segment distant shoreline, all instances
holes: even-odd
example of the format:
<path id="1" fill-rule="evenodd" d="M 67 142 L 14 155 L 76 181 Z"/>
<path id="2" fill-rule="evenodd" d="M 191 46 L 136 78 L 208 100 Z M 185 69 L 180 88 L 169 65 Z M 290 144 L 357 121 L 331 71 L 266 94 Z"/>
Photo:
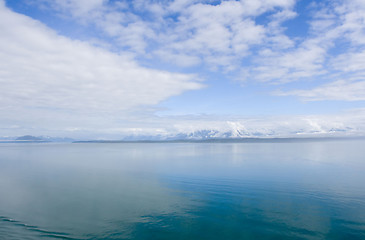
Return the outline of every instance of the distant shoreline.
<path id="1" fill-rule="evenodd" d="M 0 143 L 280 143 L 303 142 L 313 142 L 330 141 L 353 140 L 365 140 L 365 136 L 351 136 L 346 137 L 287 137 L 279 138 L 281 137 L 267 138 L 223 138 L 201 139 L 181 139 L 159 140 L 89 140 L 67 141 L 62 141 L 40 140 L 6 140 L 4 139 L 0 140 Z"/>
<path id="2" fill-rule="evenodd" d="M 0 143 L 49 143 L 54 141 L 38 140 L 0 140 Z"/>
<path id="3" fill-rule="evenodd" d="M 295 142 L 305 142 L 324 141 L 328 141 L 351 140 L 361 140 L 361 139 L 365 140 L 365 136 L 358 137 L 322 137 L 292 138 L 286 137 L 288 138 L 240 138 L 224 139 L 220 138 L 212 139 L 185 139 L 163 140 L 94 140 L 74 141 L 71 143 L 273 143 L 280 142 L 284 143 Z"/>

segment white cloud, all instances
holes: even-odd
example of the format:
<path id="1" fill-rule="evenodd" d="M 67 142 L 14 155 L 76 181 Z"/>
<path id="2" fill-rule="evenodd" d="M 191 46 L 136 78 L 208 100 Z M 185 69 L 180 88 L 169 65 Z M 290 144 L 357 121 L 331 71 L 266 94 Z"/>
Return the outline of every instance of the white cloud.
<path id="1" fill-rule="evenodd" d="M 110 135 L 115 139 L 131 136 L 138 137 L 157 137 L 157 139 L 167 139 L 177 137 L 183 137 L 197 139 L 209 137 L 213 138 L 236 137 L 300 137 L 361 136 L 365 135 L 365 109 L 354 109 L 354 110 L 342 112 L 337 114 L 317 115 L 275 116 L 248 117 L 244 118 L 236 116 L 214 116 L 210 115 L 157 117 L 149 117 L 148 121 L 137 127 L 121 128 L 110 129 Z M 159 122 L 159 126 L 154 126 L 152 122 Z"/>
<path id="2" fill-rule="evenodd" d="M 204 64 L 210 68 L 224 67 L 223 69 L 229 68 L 233 69 L 237 67 L 237 61 L 249 54 L 250 47 L 261 42 L 264 35 L 264 28 L 253 21 L 245 15 L 247 10 L 243 3 L 235 1 L 224 1 L 218 5 L 202 4 L 194 4 L 181 11 L 178 20 L 166 34 L 174 37 L 173 39 L 167 38 L 161 38 L 166 42 L 164 49 L 179 55 L 185 55 L 199 57 Z"/>
<path id="3" fill-rule="evenodd" d="M 278 45 L 286 45 L 291 41 L 283 35 L 274 33 L 274 28 L 281 28 L 272 24 L 267 30 L 263 25 L 256 24 L 254 18 L 266 12 L 277 12 L 271 21 L 277 24 L 295 16 L 294 12 L 290 10 L 295 5 L 295 0 L 285 0 L 269 1 L 265 0 L 255 1 L 244 0 L 240 1 L 223 1 L 216 3 L 209 1 L 181 0 L 156 2 L 147 0 L 129 2 L 124 0 L 118 4 L 108 1 L 96 0 L 85 4 L 80 0 L 57 1 L 41 0 L 45 2 L 55 10 L 67 16 L 71 16 L 83 24 L 89 24 L 97 27 L 112 38 L 120 46 L 128 49 L 139 56 L 151 53 L 155 57 L 170 61 L 168 57 L 164 57 L 159 53 L 163 52 L 170 56 L 174 55 L 178 60 L 174 63 L 183 66 L 190 66 L 194 64 L 202 64 L 211 69 L 221 69 L 231 71 L 239 67 L 238 62 L 251 54 L 251 47 L 260 44 L 269 36 Z M 195 60 L 190 63 L 184 63 L 184 59 L 199 58 L 199 61 Z"/>
<path id="4" fill-rule="evenodd" d="M 321 67 L 324 61 L 324 57 L 326 52 L 324 48 L 311 41 L 307 41 L 294 50 L 279 52 L 274 52 L 270 50 L 263 51 L 255 61 L 256 64 L 249 70 L 250 74 L 248 78 L 266 82 L 281 83 L 296 81 L 300 79 L 306 78 L 321 74 L 325 70 Z"/>
<path id="5" fill-rule="evenodd" d="M 340 80 L 332 82 L 328 84 L 321 85 L 315 88 L 308 90 L 296 90 L 284 92 L 277 92 L 274 94 L 281 96 L 291 96 L 289 95 L 297 96 L 301 98 L 306 101 L 334 100 L 351 101 L 365 101 L 365 82 L 364 75 L 361 79 L 357 80 Z"/>
<path id="6" fill-rule="evenodd" d="M 47 3 L 56 10 L 66 15 L 70 15 L 82 23 L 96 26 L 115 41 L 120 46 L 127 49 L 142 58 L 146 56 L 155 58 L 184 67 L 199 65 L 215 70 L 246 72 L 244 81 L 251 80 L 280 84 L 295 81 L 307 81 L 341 68 L 332 69 L 333 64 L 331 59 L 336 55 L 335 51 L 339 40 L 350 43 L 346 48 L 350 51 L 358 51 L 353 47 L 363 47 L 365 36 L 364 31 L 365 5 L 361 0 L 353 1 L 341 0 L 325 3 L 312 3 L 310 8 L 312 19 L 308 19 L 309 31 L 305 37 L 299 38 L 289 37 L 283 25 L 285 21 L 297 17 L 298 13 L 294 11 L 296 0 L 222 1 L 204 1 L 192 0 L 154 1 L 148 0 L 115 2 L 103 0 L 86 1 L 82 0 L 53 1 L 45 0 L 39 0 Z M 265 13 L 267 14 L 267 23 L 258 25 L 256 18 Z M 248 60 L 248 66 L 241 66 L 242 60 Z"/>
<path id="7" fill-rule="evenodd" d="M 365 55 L 364 51 L 365 43 L 365 5 L 363 1 L 338 1 L 328 4 L 318 4 L 313 6 L 313 19 L 309 20 L 310 30 L 306 37 L 295 41 L 298 43 L 285 50 L 271 47 L 261 50 L 259 55 L 254 60 L 254 65 L 246 69 L 244 77 L 248 79 L 274 83 L 284 83 L 296 81 L 305 81 L 316 82 L 317 87 L 307 90 L 292 90 L 285 92 L 277 92 L 274 94 L 284 96 L 293 95 L 309 101 L 330 100 L 355 101 L 360 101 L 365 100 L 364 88 L 365 66 Z M 328 84 L 320 84 L 323 79 L 327 80 Z"/>
<path id="8" fill-rule="evenodd" d="M 14 128 L 14 121 L 9 122 L 7 126 L 3 125 L 2 133 L 6 135 L 15 135 L 34 134 L 35 132 L 40 135 L 66 136 L 84 139 L 120 139 L 133 136 L 137 139 L 151 138 L 156 139 L 165 139 L 177 137 L 197 138 L 195 139 L 203 138 L 208 136 L 213 138 L 234 137 L 327 137 L 336 136 L 340 137 L 349 136 L 364 136 L 365 132 L 365 109 L 354 109 L 350 111 L 341 112 L 337 114 L 307 115 L 275 116 L 242 117 L 236 116 L 199 115 L 191 116 L 170 116 L 160 117 L 150 114 L 145 114 L 138 116 L 134 113 L 133 117 L 125 116 L 122 118 L 116 119 L 111 115 L 112 121 L 108 121 L 108 125 L 105 125 L 105 117 L 108 115 L 81 118 L 77 118 L 80 124 L 76 126 L 74 119 L 63 121 L 58 121 L 57 117 L 57 113 L 51 116 L 45 116 L 46 120 L 42 117 L 36 116 L 31 117 L 33 121 L 39 121 L 43 123 L 41 127 L 34 128 L 21 124 Z M 57 125 L 52 125 L 51 121 L 57 121 Z M 72 123 L 67 125 L 67 121 Z"/>
<path id="9" fill-rule="evenodd" d="M 216 137 L 224 136 L 224 133 L 230 132 L 237 137 L 274 137 L 317 136 L 353 136 L 365 134 L 365 113 L 364 109 L 357 109 L 352 111 L 342 112 L 338 114 L 319 115 L 275 116 L 267 116 L 243 118 L 241 117 L 232 117 L 228 122 L 226 117 L 223 119 L 213 117 L 205 119 L 200 118 L 181 121 L 175 125 L 177 132 L 181 132 L 190 133 L 205 129 L 217 131 Z"/>
<path id="10" fill-rule="evenodd" d="M 51 7 L 56 8 L 61 11 L 67 12 L 72 15 L 76 17 L 80 17 L 84 16 L 88 14 L 94 10 L 99 8 L 103 6 L 103 4 L 107 2 L 107 0 L 53 0 L 55 1 L 40 0 L 40 2 L 51 4 Z"/>
<path id="11" fill-rule="evenodd" d="M 199 58 L 200 57 L 183 54 L 173 53 L 175 52 L 164 50 L 156 50 L 154 53 L 155 56 L 157 56 L 166 62 L 169 62 L 175 64 L 179 66 L 185 67 L 189 67 L 197 65 L 201 63 L 201 59 Z"/>
<path id="12" fill-rule="evenodd" d="M 356 52 L 358 51 L 354 52 L 348 52 L 340 55 L 332 60 L 332 65 L 335 70 L 338 70 L 344 72 L 364 72 L 365 74 L 365 51 Z"/>
<path id="13" fill-rule="evenodd" d="M 144 106 L 152 106 L 169 97 L 180 94 L 185 91 L 198 89 L 203 86 L 195 75 L 173 73 L 145 68 L 140 66 L 130 57 L 110 52 L 83 42 L 62 37 L 39 22 L 25 16 L 12 12 L 2 4 L 0 8 L 0 97 L 1 121 L 18 121 L 23 123 L 29 121 L 37 127 L 36 120 L 43 117 L 49 120 L 54 119 L 55 124 L 63 121 L 68 123 L 69 127 L 88 125 L 88 116 L 93 116 L 113 114 L 113 120 L 121 116 L 126 111 Z M 109 118 L 104 118 L 103 123 L 107 122 Z"/>

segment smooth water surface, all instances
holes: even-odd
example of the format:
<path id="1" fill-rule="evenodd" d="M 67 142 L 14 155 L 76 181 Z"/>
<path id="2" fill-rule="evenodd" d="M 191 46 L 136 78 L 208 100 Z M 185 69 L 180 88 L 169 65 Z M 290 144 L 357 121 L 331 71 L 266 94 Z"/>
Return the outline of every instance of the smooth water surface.
<path id="1" fill-rule="evenodd" d="M 192 239 L 361 239 L 365 239 L 365 140 L 348 140 L 341 141 L 282 142 L 278 143 L 68 143 L 64 144 L 44 143 L 30 144 L 0 143 L 0 239 Z"/>

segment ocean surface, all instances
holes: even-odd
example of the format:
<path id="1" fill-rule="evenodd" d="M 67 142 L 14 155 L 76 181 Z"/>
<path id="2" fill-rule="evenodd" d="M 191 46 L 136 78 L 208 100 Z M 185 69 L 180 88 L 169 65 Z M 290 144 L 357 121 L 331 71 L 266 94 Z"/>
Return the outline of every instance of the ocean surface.
<path id="1" fill-rule="evenodd" d="M 238 143 L 0 143 L 0 239 L 8 240 L 43 239 L 240 239 L 342 239 L 346 240 L 365 239 L 365 140 L 360 140 L 325 141 Z"/>

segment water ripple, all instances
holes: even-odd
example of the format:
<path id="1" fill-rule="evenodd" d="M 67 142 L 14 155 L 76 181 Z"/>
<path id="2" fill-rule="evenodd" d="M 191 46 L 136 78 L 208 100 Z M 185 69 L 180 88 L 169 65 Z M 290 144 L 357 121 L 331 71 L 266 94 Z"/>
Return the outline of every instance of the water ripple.
<path id="1" fill-rule="evenodd" d="M 44 237 L 61 239 L 74 240 L 81 240 L 80 238 L 76 238 L 69 235 L 71 234 L 61 232 L 51 231 L 46 230 L 36 226 L 27 224 L 5 216 L 0 216 L 0 221 L 5 222 L 7 222 L 11 224 L 11 226 L 24 228 L 22 229 L 36 233 L 38 233 L 40 237 Z"/>

